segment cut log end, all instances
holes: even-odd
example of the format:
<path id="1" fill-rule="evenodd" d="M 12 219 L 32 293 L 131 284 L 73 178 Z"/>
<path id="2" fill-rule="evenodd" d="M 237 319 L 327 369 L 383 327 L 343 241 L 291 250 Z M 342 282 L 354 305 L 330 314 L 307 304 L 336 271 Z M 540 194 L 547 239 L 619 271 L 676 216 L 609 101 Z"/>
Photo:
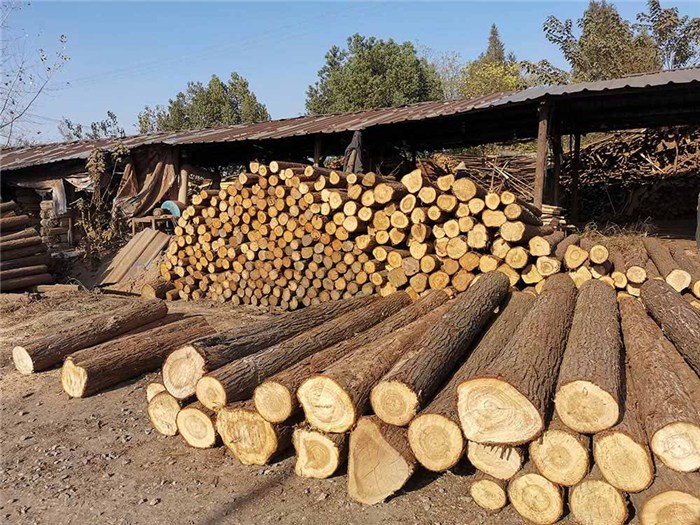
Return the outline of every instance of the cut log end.
<path id="1" fill-rule="evenodd" d="M 520 448 L 512 447 L 505 447 L 486 445 L 470 441 L 467 447 L 467 457 L 474 467 L 487 474 L 495 478 L 503 480 L 507 480 L 513 477 L 520 469 L 523 463 L 523 454 Z"/>
<path id="2" fill-rule="evenodd" d="M 470 488 L 470 494 L 475 504 L 488 511 L 493 512 L 500 510 L 506 506 L 507 502 L 507 495 L 504 487 L 494 480 L 488 479 L 478 479 L 471 483 Z"/>
<path id="3" fill-rule="evenodd" d="M 166 391 L 154 396 L 148 404 L 147 412 L 154 429 L 162 435 L 173 436 L 178 433 L 177 422 L 177 416 L 181 409 L 180 403 L 176 398 Z"/>
<path id="4" fill-rule="evenodd" d="M 146 390 L 146 398 L 148 403 L 158 394 L 162 392 L 166 391 L 165 387 L 162 383 L 156 382 L 152 382 L 147 385 Z"/>
<path id="5" fill-rule="evenodd" d="M 557 413 L 565 425 L 578 432 L 591 434 L 605 430 L 615 425 L 619 421 L 620 409 L 616 400 L 611 394 L 590 381 L 576 380 L 559 387 L 555 399 L 555 405 Z"/>
<path id="6" fill-rule="evenodd" d="M 619 489 L 631 493 L 637 493 L 647 488 L 652 482 L 654 478 L 654 468 L 646 448 L 635 441 L 629 436 L 621 432 L 613 431 L 594 437 L 593 451 L 595 462 L 604 477 L 610 484 Z"/>
<path id="7" fill-rule="evenodd" d="M 692 280 L 691 275 L 687 272 L 681 269 L 674 269 L 666 276 L 665 280 L 670 286 L 680 293 L 691 285 Z"/>
<path id="8" fill-rule="evenodd" d="M 301 477 L 319 479 L 327 479 L 335 473 L 342 463 L 342 455 L 337 443 L 322 433 L 305 428 L 296 428 L 293 435 L 293 442 L 297 457 L 295 467 L 295 473 Z"/>
<path id="9" fill-rule="evenodd" d="M 572 514 L 577 522 L 582 525 L 622 525 L 627 518 L 627 505 L 623 493 L 604 481 L 591 479 L 587 479 L 572 489 L 569 498 L 569 504 Z"/>
<path id="10" fill-rule="evenodd" d="M 541 438 L 531 443 L 529 448 L 531 460 L 535 463 L 539 472 L 552 482 L 565 486 L 573 486 L 580 482 L 586 475 L 589 469 L 589 458 L 588 449 L 572 434 L 564 431 L 552 429 L 544 432 Z"/>
<path id="11" fill-rule="evenodd" d="M 543 423 L 541 415 L 528 399 L 509 383 L 495 378 L 476 378 L 462 383 L 458 387 L 458 412 L 462 428 L 467 439 L 488 444 L 521 444 L 531 441 L 540 435 L 543 429 Z"/>
<path id="12" fill-rule="evenodd" d="M 371 392 L 371 403 L 374 413 L 381 419 L 387 423 L 399 426 L 405 426 L 414 418 L 419 408 L 419 402 L 415 393 L 403 383 L 396 381 L 382 381 L 375 386 Z"/>
<path id="13" fill-rule="evenodd" d="M 237 408 L 230 410 L 223 410 L 218 413 L 216 427 L 224 443 L 239 461 L 246 465 L 266 465 L 278 449 L 278 437 L 272 424 L 262 418 L 256 411 L 245 408 Z"/>
<path id="14" fill-rule="evenodd" d="M 682 491 L 673 490 L 669 490 L 656 495 L 645 502 L 639 514 L 641 522 L 645 525 L 665 525 L 669 524 L 678 525 L 697 525 L 700 521 L 700 498 Z"/>
<path id="15" fill-rule="evenodd" d="M 658 430 L 653 436 L 650 443 L 653 451 L 663 462 L 667 467 L 680 472 L 691 472 L 700 469 L 700 427 L 692 423 L 682 422 L 675 422 L 667 425 Z"/>
<path id="16" fill-rule="evenodd" d="M 529 473 L 518 477 L 511 482 L 508 487 L 508 496 L 514 508 L 522 517 L 536 524 L 549 525 L 557 522 L 562 515 L 564 502 L 559 487 L 539 474 Z"/>
<path id="17" fill-rule="evenodd" d="M 293 397 L 288 388 L 282 384 L 274 381 L 265 381 L 258 386 L 255 390 L 253 398 L 256 409 L 264 419 L 272 423 L 282 423 L 292 416 L 297 406 Z"/>
<path id="18" fill-rule="evenodd" d="M 12 353 L 13 359 L 14 364 L 16 368 L 21 374 L 28 375 L 34 373 L 34 364 L 32 359 L 29 353 L 24 347 L 20 346 L 15 346 Z"/>
<path id="19" fill-rule="evenodd" d="M 465 445 L 463 436 L 458 424 L 448 418 L 438 414 L 425 414 L 416 416 L 408 428 L 408 437 L 410 446 L 417 459 L 426 469 L 436 472 L 442 472 L 455 466 L 462 456 Z"/>
<path id="20" fill-rule="evenodd" d="M 201 409 L 194 407 L 186 407 L 178 412 L 176 419 L 177 428 L 179 432 L 185 440 L 187 444 L 195 448 L 206 449 L 215 446 L 217 441 L 217 433 L 213 422 L 210 415 Z"/>
<path id="21" fill-rule="evenodd" d="M 165 361 L 162 368 L 163 379 L 166 389 L 175 397 L 179 399 L 185 399 L 194 395 L 196 391 L 196 386 L 199 380 L 206 372 L 204 359 L 194 347 L 190 345 L 186 345 L 172 352 Z"/>
<path id="22" fill-rule="evenodd" d="M 227 404 L 227 396 L 225 388 L 218 379 L 204 375 L 196 384 L 195 392 L 198 400 L 209 409 L 214 410 L 219 410 Z"/>
<path id="23" fill-rule="evenodd" d="M 297 392 L 297 397 L 304 410 L 307 421 L 314 427 L 327 432 L 345 432 L 350 430 L 356 421 L 357 415 L 355 407 L 350 397 L 339 384 L 329 378 L 321 376 L 313 376 L 302 383 Z"/>
<path id="24" fill-rule="evenodd" d="M 85 393 L 88 377 L 87 371 L 82 367 L 75 365 L 69 356 L 64 363 L 61 369 L 61 381 L 63 389 L 69 396 L 77 398 L 83 397 Z"/>

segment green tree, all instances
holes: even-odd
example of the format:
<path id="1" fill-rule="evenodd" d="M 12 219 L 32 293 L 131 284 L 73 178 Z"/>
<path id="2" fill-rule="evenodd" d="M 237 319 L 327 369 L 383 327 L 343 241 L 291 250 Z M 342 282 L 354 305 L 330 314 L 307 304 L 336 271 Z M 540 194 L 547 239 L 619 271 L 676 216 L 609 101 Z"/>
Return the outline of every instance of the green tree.
<path id="1" fill-rule="evenodd" d="M 84 126 L 65 117 L 62 118 L 58 126 L 59 133 L 65 141 L 85 140 L 87 139 L 92 140 L 106 138 L 114 138 L 125 137 L 125 130 L 119 124 L 116 114 L 111 111 L 107 111 L 107 117 L 102 120 L 93 122 L 88 126 Z"/>
<path id="2" fill-rule="evenodd" d="M 184 129 L 196 129 L 224 125 L 231 125 L 264 121 L 271 119 L 265 106 L 258 101 L 255 95 L 250 89 L 248 81 L 234 72 L 226 84 L 214 74 L 206 86 L 199 82 L 190 82 L 184 92 L 179 92 L 166 106 L 147 107 L 138 115 L 138 125 L 141 133 L 160 131 L 172 131 Z"/>
<path id="3" fill-rule="evenodd" d="M 678 8 L 662 8 L 659 0 L 647 0 L 647 13 L 638 13 L 637 18 L 639 23 L 637 27 L 649 34 L 656 44 L 660 58 L 661 64 L 664 69 L 671 69 L 683 67 L 697 63 L 700 56 L 700 18 L 690 18 L 679 14 Z"/>
<path id="4" fill-rule="evenodd" d="M 609 79 L 636 73 L 655 71 L 661 69 L 656 45 L 652 37 L 645 31 L 635 31 L 633 25 L 621 17 L 615 7 L 604 0 L 592 0 L 577 23 L 580 34 L 574 35 L 574 25 L 571 19 L 562 21 L 553 16 L 548 17 L 544 24 L 545 35 L 548 40 L 558 46 L 571 68 L 571 77 L 573 81 L 593 81 Z"/>
<path id="5" fill-rule="evenodd" d="M 334 46 L 326 53 L 324 66 L 318 72 L 319 80 L 307 89 L 306 107 L 308 114 L 321 114 L 354 111 L 382 107 L 390 107 L 430 100 L 439 100 L 443 98 L 440 79 L 434 67 L 424 58 L 419 57 L 413 44 L 408 41 L 400 44 L 391 39 L 386 41 L 372 37 L 366 37 L 356 34 L 347 39 L 347 50 Z"/>
<path id="6" fill-rule="evenodd" d="M 495 23 L 491 26 L 490 30 L 487 49 L 481 56 L 481 58 L 487 61 L 501 63 L 506 63 L 506 57 L 505 46 L 500 37 L 496 24 Z"/>

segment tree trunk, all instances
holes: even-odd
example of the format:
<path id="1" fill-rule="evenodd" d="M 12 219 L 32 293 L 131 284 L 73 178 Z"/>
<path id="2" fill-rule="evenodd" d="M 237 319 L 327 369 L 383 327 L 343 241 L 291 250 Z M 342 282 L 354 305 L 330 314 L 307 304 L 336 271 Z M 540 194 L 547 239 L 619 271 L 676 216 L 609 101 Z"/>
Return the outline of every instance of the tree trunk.
<path id="1" fill-rule="evenodd" d="M 531 255 L 536 257 L 543 256 L 549 256 L 553 254 L 558 244 L 563 241 L 566 235 L 563 231 L 556 231 L 551 234 L 546 236 L 536 236 L 530 239 L 528 244 Z"/>
<path id="2" fill-rule="evenodd" d="M 508 292 L 509 284 L 507 277 L 499 272 L 492 272 L 481 276 L 466 292 L 458 297 L 450 310 L 441 318 L 439 322 L 421 337 L 415 345 L 416 352 L 399 361 L 385 377 L 371 391 L 371 403 L 376 415 L 388 423 L 400 426 L 407 425 L 427 403 L 440 387 L 453 369 L 462 359 L 476 337 L 489 320 Z"/>
<path id="3" fill-rule="evenodd" d="M 3 250 L 1 255 L 4 262 L 9 262 L 14 260 L 23 258 L 44 253 L 48 250 L 45 244 L 39 244 L 35 245 L 17 248 L 10 250 Z"/>
<path id="4" fill-rule="evenodd" d="M 0 250 L 5 253 L 11 250 L 14 250 L 20 248 L 26 248 L 36 246 L 42 244 L 42 240 L 40 236 L 35 232 L 35 236 L 31 237 L 22 238 L 18 238 L 10 240 L 0 238 Z"/>
<path id="5" fill-rule="evenodd" d="M 166 391 L 164 391 L 155 395 L 148 403 L 147 412 L 152 425 L 156 431 L 163 435 L 169 436 L 173 436 L 178 433 L 177 422 L 177 416 L 181 408 L 181 400 L 177 399 Z"/>
<path id="6" fill-rule="evenodd" d="M 0 228 L 3 232 L 7 232 L 25 227 L 30 224 L 31 221 L 28 215 L 13 216 L 15 217 L 0 218 Z"/>
<path id="7" fill-rule="evenodd" d="M 663 335 L 656 323 L 647 315 L 641 302 L 633 298 L 623 297 L 619 303 L 627 358 L 633 389 L 638 398 L 642 424 L 650 441 L 652 451 L 669 467 L 675 470 L 689 472 L 700 468 L 700 419 L 698 397 L 700 390 L 700 381 L 673 346 Z"/>
<path id="8" fill-rule="evenodd" d="M 0 292 L 7 292 L 26 289 L 36 285 L 51 284 L 55 281 L 49 273 L 40 273 L 37 274 L 3 280 L 0 284 Z"/>
<path id="9" fill-rule="evenodd" d="M 306 416 L 306 420 L 315 428 L 328 432 L 345 432 L 350 430 L 368 407 L 371 388 L 394 364 L 399 358 L 413 347 L 413 343 L 441 317 L 452 306 L 450 302 L 388 336 L 367 345 L 342 358 L 319 374 L 307 378 L 300 386 L 297 392 L 297 396 Z"/>
<path id="10" fill-rule="evenodd" d="M 179 432 L 189 446 L 202 449 L 212 448 L 219 444 L 219 436 L 215 427 L 216 414 L 198 402 L 194 402 L 180 410 L 176 417 L 176 423 Z"/>
<path id="11" fill-rule="evenodd" d="M 264 465 L 269 463 L 274 457 L 288 449 L 291 445 L 293 426 L 285 424 L 272 424 L 264 420 L 254 409 L 251 400 L 228 405 L 222 408 L 218 413 L 216 426 L 223 442 L 238 460 L 245 465 Z"/>
<path id="12" fill-rule="evenodd" d="M 327 348 L 268 378 L 255 389 L 254 398 L 256 409 L 267 420 L 273 423 L 281 423 L 299 412 L 300 408 L 296 395 L 297 390 L 304 380 L 314 374 L 321 372 L 343 357 L 363 346 L 379 340 L 384 337 L 422 317 L 445 302 L 449 298 L 444 291 L 437 290 L 430 292 L 417 302 L 402 309 L 384 321 L 367 330 Z"/>
<path id="13" fill-rule="evenodd" d="M 622 492 L 605 481 L 596 465 L 583 481 L 570 489 L 569 498 L 569 507 L 576 521 L 582 525 L 623 525 L 627 519 L 628 515 L 626 498 Z"/>
<path id="14" fill-rule="evenodd" d="M 65 392 L 72 397 L 87 397 L 130 378 L 158 369 L 162 364 L 166 355 L 175 348 L 194 339 L 215 333 L 203 317 L 190 317 L 133 335 L 105 342 L 95 346 L 78 351 L 67 358 L 61 371 L 61 381 Z"/>
<path id="15" fill-rule="evenodd" d="M 651 315 L 661 327 L 668 338 L 672 341 L 679 352 L 683 355 L 690 366 L 694 369 L 696 373 L 700 375 L 700 313 L 684 300 L 682 296 L 666 283 L 658 280 L 650 280 L 641 287 L 641 297 L 642 301 Z"/>
<path id="16" fill-rule="evenodd" d="M 37 229 L 30 227 L 23 230 L 18 231 L 11 233 L 7 233 L 3 232 L 0 236 L 0 242 L 5 243 L 3 242 L 19 239 L 24 239 L 33 237 L 37 236 Z"/>
<path id="17" fill-rule="evenodd" d="M 348 494 L 355 500 L 361 503 L 371 505 L 381 502 L 402 488 L 414 472 L 417 464 L 409 446 L 406 429 L 388 425 L 374 416 L 360 418 L 350 437 L 348 472 Z"/>
<path id="18" fill-rule="evenodd" d="M 33 255 L 12 260 L 0 260 L 0 271 L 4 271 L 12 269 L 21 268 L 38 265 L 49 265 L 51 262 L 51 257 L 47 254 L 41 254 L 39 255 Z"/>
<path id="19" fill-rule="evenodd" d="M 470 481 L 470 494 L 476 505 L 490 512 L 497 512 L 506 506 L 508 502 L 506 490 L 506 481 L 490 476 L 482 472 L 477 471 Z"/>
<path id="20" fill-rule="evenodd" d="M 141 297 L 145 299 L 164 299 L 167 292 L 175 288 L 173 283 L 165 281 L 159 279 L 155 282 L 151 284 L 144 285 L 141 289 Z"/>
<path id="21" fill-rule="evenodd" d="M 146 397 L 148 403 L 158 394 L 166 390 L 163 384 L 158 382 L 150 382 L 146 387 Z"/>
<path id="22" fill-rule="evenodd" d="M 48 267 L 45 265 L 35 265 L 26 267 L 0 271 L 0 287 L 9 280 L 21 277 L 31 276 L 39 274 L 48 274 Z"/>
<path id="23" fill-rule="evenodd" d="M 644 237 L 643 241 L 647 251 L 661 275 L 676 291 L 681 292 L 690 285 L 691 279 L 691 275 L 678 267 L 669 250 L 660 240 L 650 237 Z"/>
<path id="24" fill-rule="evenodd" d="M 508 496 L 516 512 L 531 522 L 542 525 L 549 525 L 557 522 L 563 514 L 564 506 L 564 498 L 562 489 L 537 472 L 535 465 L 530 462 L 523 467 L 508 484 Z"/>
<path id="25" fill-rule="evenodd" d="M 369 305 L 377 299 L 371 297 L 360 297 L 342 301 L 325 303 L 294 312 L 286 313 L 253 323 L 248 323 L 230 330 L 196 340 L 170 354 L 163 365 L 163 378 L 165 386 L 172 395 L 181 399 L 194 395 L 197 381 L 208 372 L 217 369 L 234 360 L 247 356 L 311 329 L 329 320 L 363 306 Z"/>
<path id="26" fill-rule="evenodd" d="M 519 326 L 500 354 L 500 358 L 485 365 L 469 379 L 462 382 L 458 388 L 458 410 L 463 430 L 467 438 L 482 443 L 516 445 L 526 443 L 538 437 L 543 431 L 573 315 L 576 298 L 576 289 L 571 279 L 565 274 L 559 274 L 548 278 L 533 308 Z"/>
<path id="27" fill-rule="evenodd" d="M 324 479 L 331 477 L 342 465 L 347 460 L 348 434 L 343 433 L 339 434 L 326 433 L 313 429 L 307 425 L 303 425 L 294 430 L 292 441 L 296 452 L 295 472 L 298 476 L 307 478 Z"/>
<path id="28" fill-rule="evenodd" d="M 17 207 L 15 201 L 8 201 L 6 202 L 1 202 L 0 205 L 0 216 L 1 216 L 9 212 L 14 211 Z"/>
<path id="29" fill-rule="evenodd" d="M 410 297 L 404 292 L 398 292 L 390 296 L 373 302 L 364 308 L 351 311 L 263 351 L 234 361 L 208 374 L 198 381 L 196 388 L 197 398 L 209 408 L 218 409 L 231 402 L 249 398 L 253 393 L 255 388 L 266 378 L 279 372 L 324 349 L 372 327 L 411 303 Z"/>
<path id="30" fill-rule="evenodd" d="M 590 441 L 588 437 L 571 430 L 555 415 L 540 438 L 530 443 L 529 448 L 530 461 L 534 463 L 541 474 L 554 483 L 564 486 L 572 486 L 578 484 L 588 473 L 590 466 L 589 455 Z"/>
<path id="31" fill-rule="evenodd" d="M 593 453 L 595 460 L 607 482 L 624 492 L 633 493 L 640 492 L 650 485 L 654 477 L 654 466 L 648 446 L 648 440 L 640 421 L 640 416 L 638 397 L 635 393 L 630 377 L 630 373 L 627 369 L 626 376 L 626 382 L 624 412 L 622 419 L 615 427 L 593 435 Z"/>
<path id="32" fill-rule="evenodd" d="M 580 239 L 580 235 L 576 234 L 571 234 L 566 237 L 558 243 L 555 249 L 554 254 L 561 262 L 564 262 L 564 257 L 569 246 L 576 245 L 578 244 Z"/>
<path id="33" fill-rule="evenodd" d="M 683 248 L 677 247 L 671 250 L 672 256 L 678 267 L 688 273 L 691 277 L 690 290 L 696 298 L 700 298 L 700 262 L 697 262 L 687 254 Z"/>
<path id="34" fill-rule="evenodd" d="M 103 342 L 114 338 L 127 332 L 163 318 L 167 313 L 167 305 L 161 301 L 134 301 L 107 314 L 98 315 L 77 323 L 62 328 L 50 335 L 35 338 L 20 346 L 15 346 L 13 350 L 13 359 L 16 367 L 23 375 L 44 370 L 58 364 L 67 356 L 77 351 Z"/>
<path id="35" fill-rule="evenodd" d="M 525 451 L 524 447 L 514 447 L 487 445 L 480 444 L 473 441 L 469 441 L 467 447 L 467 456 L 470 462 L 477 469 L 495 478 L 503 480 L 507 480 L 511 478 L 522 468 L 525 456 Z"/>
<path id="36" fill-rule="evenodd" d="M 596 433 L 611 427 L 618 422 L 621 411 L 621 361 L 622 343 L 620 335 L 619 316 L 615 290 L 603 282 L 591 280 L 583 284 L 579 291 L 573 320 L 559 375 L 555 403 L 556 411 L 564 424 L 580 433 Z"/>
<path id="37" fill-rule="evenodd" d="M 645 525 L 667 525 L 671 523 L 675 525 L 697 525 L 700 521 L 700 474 L 695 472 L 689 473 L 680 473 L 670 469 L 662 464 L 658 464 L 656 476 L 652 485 L 644 491 L 630 496 L 636 510 L 639 522 Z"/>

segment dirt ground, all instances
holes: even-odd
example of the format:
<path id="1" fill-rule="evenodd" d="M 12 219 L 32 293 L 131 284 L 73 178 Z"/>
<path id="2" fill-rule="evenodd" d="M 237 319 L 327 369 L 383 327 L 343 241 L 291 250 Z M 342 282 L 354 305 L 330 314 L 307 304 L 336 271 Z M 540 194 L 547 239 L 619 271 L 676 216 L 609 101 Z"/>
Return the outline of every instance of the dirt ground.
<path id="1" fill-rule="evenodd" d="M 2 449 L 0 476 L 0 517 L 7 523 L 86 523 L 139 524 L 287 523 L 370 524 L 378 523 L 516 525 L 524 522 L 510 509 L 492 517 L 474 505 L 468 493 L 469 467 L 465 464 L 442 476 L 419 471 L 401 492 L 386 503 L 367 508 L 348 499 L 343 473 L 325 481 L 298 478 L 293 473 L 294 458 L 291 452 L 269 467 L 243 467 L 224 447 L 205 451 L 189 448 L 180 437 L 165 437 L 153 432 L 146 413 L 145 386 L 159 377 L 155 372 L 87 399 L 70 399 L 61 389 L 58 369 L 25 377 L 16 372 L 9 357 L 13 343 L 50 331 L 60 323 L 111 308 L 129 299 L 92 293 L 59 294 L 30 302 L 26 295 L 19 301 L 0 295 L 0 340 L 2 344 L 0 366 L 0 442 Z M 203 313 L 218 330 L 262 314 L 253 309 L 174 303 L 174 311 Z"/>

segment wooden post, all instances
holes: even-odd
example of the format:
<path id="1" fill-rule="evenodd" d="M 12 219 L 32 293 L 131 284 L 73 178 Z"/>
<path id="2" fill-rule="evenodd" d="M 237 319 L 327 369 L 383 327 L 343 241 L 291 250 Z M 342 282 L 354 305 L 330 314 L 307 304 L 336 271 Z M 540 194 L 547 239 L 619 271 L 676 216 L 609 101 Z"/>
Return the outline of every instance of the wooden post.
<path id="1" fill-rule="evenodd" d="M 182 168 L 180 171 L 180 175 L 178 195 L 178 201 L 186 205 L 187 203 L 187 194 L 189 178 L 189 174 L 186 169 Z"/>
<path id="2" fill-rule="evenodd" d="M 543 201 L 545 177 L 547 161 L 548 147 L 549 123 L 550 107 L 547 102 L 543 102 L 538 109 L 538 115 L 539 121 L 537 143 L 537 151 L 534 194 L 534 205 L 541 209 Z"/>
<path id="3" fill-rule="evenodd" d="M 580 159 L 580 145 L 581 137 L 580 133 L 576 133 L 574 137 L 574 144 L 573 161 L 571 177 L 572 182 L 571 195 L 571 212 L 572 220 L 575 224 L 579 219 L 579 181 Z"/>
<path id="4" fill-rule="evenodd" d="M 314 166 L 318 167 L 320 164 L 321 155 L 322 147 L 322 136 L 318 134 L 315 138 L 314 147 Z"/>
<path id="5" fill-rule="evenodd" d="M 550 132 L 551 136 L 552 149 L 553 165 L 553 204 L 558 206 L 560 203 L 560 181 L 562 158 L 562 142 L 559 130 L 559 126 L 557 122 L 552 122 L 552 128 Z"/>

